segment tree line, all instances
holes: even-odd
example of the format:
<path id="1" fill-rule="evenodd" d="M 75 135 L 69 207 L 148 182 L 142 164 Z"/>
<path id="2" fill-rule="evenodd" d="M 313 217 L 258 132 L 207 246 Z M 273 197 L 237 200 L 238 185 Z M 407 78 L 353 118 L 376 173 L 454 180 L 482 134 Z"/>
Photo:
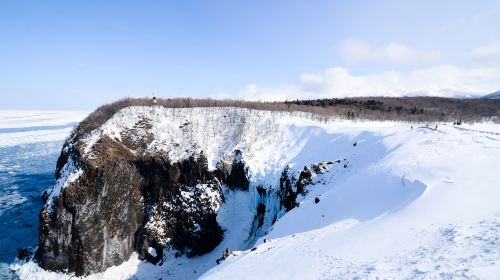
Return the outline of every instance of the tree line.
<path id="1" fill-rule="evenodd" d="M 85 134 L 99 127 L 121 109 L 132 106 L 162 106 L 168 108 L 215 107 L 232 107 L 271 111 L 298 112 L 311 113 L 323 118 L 331 118 L 351 120 L 384 120 L 414 122 L 453 122 L 457 123 L 490 120 L 500 123 L 500 100 L 443 98 L 439 97 L 357 97 L 355 98 L 339 98 L 325 99 L 295 100 L 280 102 L 269 102 L 234 100 L 200 99 L 187 98 L 158 99 L 155 105 L 151 98 L 125 98 L 99 107 L 80 123 L 73 131 L 71 138 L 79 138 Z"/>

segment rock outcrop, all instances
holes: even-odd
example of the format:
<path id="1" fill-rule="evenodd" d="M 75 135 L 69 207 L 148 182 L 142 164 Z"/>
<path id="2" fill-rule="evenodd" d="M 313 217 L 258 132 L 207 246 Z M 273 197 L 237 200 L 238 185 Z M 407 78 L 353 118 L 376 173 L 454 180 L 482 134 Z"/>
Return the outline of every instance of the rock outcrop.
<path id="1" fill-rule="evenodd" d="M 241 152 L 237 152 L 233 161 L 226 169 L 209 170 L 206 158 L 202 152 L 176 162 L 169 161 L 168 155 L 157 153 L 150 155 L 136 152 L 141 150 L 148 138 L 142 138 L 133 142 L 116 141 L 104 135 L 92 146 L 92 156 L 84 156 L 85 145 L 80 142 L 67 142 L 59 159 L 56 174 L 59 184 L 68 184 L 59 190 L 52 189 L 46 196 L 51 201 L 40 213 L 39 247 L 35 255 L 36 259 L 43 268 L 50 270 L 75 272 L 76 276 L 102 271 L 110 266 L 117 265 L 128 259 L 132 252 L 137 251 L 140 257 L 154 263 L 162 259 L 163 248 L 170 247 L 185 253 L 189 256 L 200 255 L 210 251 L 219 244 L 223 237 L 223 231 L 216 220 L 217 210 L 224 198 L 221 189 L 221 182 L 225 182 L 233 188 L 248 190 L 248 180 L 245 175 Z M 80 175 L 73 182 L 68 179 L 67 173 Z M 59 196 L 53 196 L 53 192 L 60 192 Z M 155 249 L 156 254 L 151 254 L 151 248 Z"/>
<path id="2" fill-rule="evenodd" d="M 250 112 L 245 109 L 168 109 L 156 107 L 137 107 L 122 109 L 100 127 L 89 132 L 73 134 L 65 143 L 57 163 L 56 174 L 56 184 L 43 195 L 47 202 L 40 215 L 39 245 L 34 258 L 42 268 L 54 271 L 74 272 L 78 276 L 102 271 L 111 266 L 118 265 L 127 260 L 133 252 L 137 252 L 140 258 L 156 264 L 164 260 L 164 249 L 172 249 L 191 257 L 204 254 L 211 251 L 220 244 L 224 237 L 224 230 L 217 220 L 218 210 L 225 199 L 223 190 L 247 192 L 254 197 L 254 209 L 241 209 L 254 212 L 254 216 L 248 240 L 262 236 L 280 215 L 297 206 L 297 196 L 307 194 L 306 188 L 314 175 L 322 172 L 323 166 L 312 166 L 313 170 L 305 167 L 296 180 L 288 166 L 283 170 L 279 186 L 263 185 L 252 181 L 251 172 L 246 156 L 251 159 L 250 165 L 264 173 L 271 165 L 274 170 L 282 170 L 286 165 L 288 155 L 283 155 L 280 150 L 293 141 L 290 133 L 285 133 L 271 112 Z M 282 147 L 278 149 L 265 150 L 267 147 Z"/>
<path id="3" fill-rule="evenodd" d="M 300 205 L 297 201 L 299 195 L 305 196 L 307 192 L 306 186 L 313 184 L 312 180 L 313 176 L 316 176 L 322 174 L 328 170 L 330 166 L 331 166 L 342 161 L 338 160 L 336 161 L 322 162 L 311 165 L 311 169 L 304 165 L 303 169 L 299 174 L 298 180 L 295 176 L 294 172 L 287 166 L 281 174 L 278 195 L 281 207 L 287 212 Z M 320 198 L 315 198 L 318 199 L 318 203 Z"/>

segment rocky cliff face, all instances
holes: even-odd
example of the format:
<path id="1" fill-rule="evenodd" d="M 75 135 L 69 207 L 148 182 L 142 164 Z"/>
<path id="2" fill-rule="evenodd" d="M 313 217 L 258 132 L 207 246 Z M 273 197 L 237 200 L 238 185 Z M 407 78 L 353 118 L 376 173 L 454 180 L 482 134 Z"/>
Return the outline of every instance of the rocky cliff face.
<path id="1" fill-rule="evenodd" d="M 135 234 L 142 224 L 144 209 L 141 184 L 144 180 L 139 171 L 129 159 L 131 155 L 128 151 L 104 138 L 98 146 L 103 150 L 102 157 L 97 161 L 89 161 L 82 157 L 78 146 L 71 147 L 61 154 L 59 161 L 62 166 L 57 171 L 58 184 L 62 180 L 68 180 L 65 173 L 70 171 L 64 169 L 77 168 L 82 170 L 81 175 L 67 186 L 62 189 L 57 197 L 53 196 L 49 197 L 50 201 L 40 214 L 40 224 L 39 247 L 35 255 L 42 267 L 51 270 L 66 270 L 74 272 L 79 275 L 100 270 L 120 263 L 131 254 L 136 245 Z"/>
<path id="2" fill-rule="evenodd" d="M 304 187 L 312 175 L 306 167 L 297 180 L 288 174 L 288 168 L 283 170 L 278 191 L 258 184 L 251 185 L 251 181 L 259 177 L 259 161 L 267 161 L 267 166 L 284 167 L 286 160 L 278 151 L 266 152 L 266 147 L 272 142 L 279 143 L 288 141 L 279 124 L 270 113 L 250 113 L 245 109 L 172 109 L 139 107 L 123 109 L 100 128 L 79 139 L 71 138 L 66 142 L 57 164 L 56 184 L 45 193 L 46 205 L 40 214 L 39 246 L 35 257 L 41 267 L 50 270 L 75 272 L 76 276 L 99 272 L 111 266 L 119 264 L 128 259 L 132 252 L 137 251 L 140 257 L 154 263 L 163 261 L 163 249 L 170 248 L 190 256 L 202 255 L 214 249 L 224 237 L 224 230 L 217 221 L 217 212 L 224 200 L 222 186 L 227 187 L 231 190 L 248 191 L 251 187 L 257 190 L 254 227 L 248 235 L 255 235 L 267 222 L 268 226 L 276 220 L 279 211 L 288 211 L 295 207 L 297 195 L 305 193 Z M 275 133 L 274 137 L 259 139 L 258 133 Z M 277 208 L 271 209 L 267 200 L 279 200 Z"/>

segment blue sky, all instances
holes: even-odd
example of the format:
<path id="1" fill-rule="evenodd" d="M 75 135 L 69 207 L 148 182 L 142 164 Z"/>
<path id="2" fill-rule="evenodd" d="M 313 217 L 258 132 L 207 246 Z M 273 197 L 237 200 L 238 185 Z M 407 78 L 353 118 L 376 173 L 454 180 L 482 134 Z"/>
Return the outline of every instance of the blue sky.
<path id="1" fill-rule="evenodd" d="M 100 104 L 126 96 L 146 96 L 156 89 L 161 97 L 175 97 L 179 96 L 273 100 L 296 98 L 314 98 L 373 95 L 413 95 L 474 96 L 500 89 L 500 1 L 39 1 L 1 0 L 0 8 L 0 109 L 92 109 Z"/>

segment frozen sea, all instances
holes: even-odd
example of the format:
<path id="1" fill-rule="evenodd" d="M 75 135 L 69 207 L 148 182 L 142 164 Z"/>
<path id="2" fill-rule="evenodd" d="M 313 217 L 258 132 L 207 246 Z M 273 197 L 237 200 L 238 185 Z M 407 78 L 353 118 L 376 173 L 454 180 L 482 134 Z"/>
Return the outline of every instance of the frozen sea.
<path id="1" fill-rule="evenodd" d="M 86 116 L 87 112 L 57 112 L 35 111 L 0 111 L 0 249 L 0 279 L 18 279 L 9 269 L 9 265 L 15 258 L 19 248 L 36 246 L 39 222 L 38 215 L 42 206 L 41 193 L 55 181 L 54 175 L 55 165 L 65 138 L 69 135 L 73 127 Z"/>

